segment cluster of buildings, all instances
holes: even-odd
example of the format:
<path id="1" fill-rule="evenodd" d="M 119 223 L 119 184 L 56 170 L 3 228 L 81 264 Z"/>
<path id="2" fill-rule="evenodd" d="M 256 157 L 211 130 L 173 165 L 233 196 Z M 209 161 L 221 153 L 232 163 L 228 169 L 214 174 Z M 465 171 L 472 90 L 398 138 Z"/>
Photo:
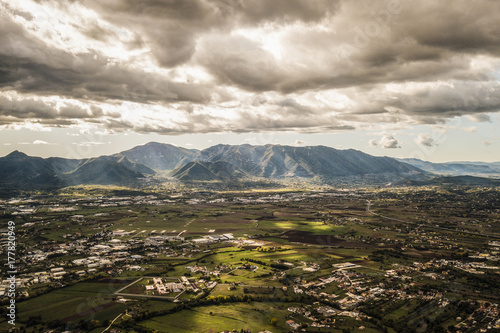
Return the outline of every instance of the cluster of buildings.
<path id="1" fill-rule="evenodd" d="M 196 244 L 211 243 L 221 242 L 226 241 L 232 241 L 236 238 L 234 238 L 233 234 L 229 233 L 225 234 L 219 235 L 208 235 L 204 236 L 201 238 L 193 239 L 192 242 Z"/>
<path id="2" fill-rule="evenodd" d="M 441 291 L 435 289 L 421 290 L 416 287 L 415 278 L 448 279 L 446 270 L 451 267 L 462 268 L 469 267 L 484 268 L 486 263 L 467 263 L 457 260 L 438 260 L 434 259 L 424 263 L 416 261 L 411 265 L 405 265 L 393 264 L 393 268 L 385 270 L 382 280 L 378 277 L 361 273 L 356 269 L 363 266 L 348 262 L 333 265 L 335 269 L 330 276 L 317 278 L 317 280 L 305 281 L 300 277 L 295 278 L 296 283 L 293 287 L 293 292 L 297 294 L 305 294 L 314 297 L 318 300 L 333 302 L 343 310 L 321 305 L 318 301 L 313 305 L 298 307 L 289 307 L 288 311 L 306 318 L 312 322 L 309 326 L 324 327 L 330 327 L 333 316 L 349 316 L 360 320 L 370 318 L 361 312 L 364 303 L 371 300 L 390 300 L 390 301 L 419 299 L 423 301 L 433 301 L 437 310 L 449 306 L 450 302 Z M 488 329 L 500 329 L 499 310 L 498 304 L 481 301 L 482 305 L 471 315 L 467 318 L 461 319 L 460 323 L 456 326 L 457 330 L 477 327 L 479 318 L 486 322 Z M 340 296 L 322 291 L 333 283 L 342 290 Z M 295 330 L 300 326 L 296 320 L 290 320 L 286 323 Z M 499 269 L 495 265 L 488 269 Z M 319 313 L 321 317 L 316 317 L 315 313 Z"/>
<path id="3" fill-rule="evenodd" d="M 28 288 L 31 286 L 42 283 L 47 283 L 62 280 L 65 275 L 68 274 L 63 267 L 54 267 L 49 270 L 36 272 L 32 273 L 22 274 L 17 277 L 15 281 L 16 286 L 16 290 L 20 290 L 22 288 Z M 12 281 L 8 279 L 3 279 L 0 284 L 0 297 L 4 297 Z M 27 289 L 21 291 L 21 295 L 27 297 L 30 295 Z"/>
<path id="4" fill-rule="evenodd" d="M 151 283 L 145 286 L 146 292 L 156 292 L 159 296 L 167 295 L 171 293 L 179 293 L 185 290 L 191 290 L 197 292 L 200 290 L 196 283 L 191 281 L 187 277 L 183 276 L 178 279 L 172 282 L 167 282 L 163 279 L 159 277 L 152 278 Z"/>

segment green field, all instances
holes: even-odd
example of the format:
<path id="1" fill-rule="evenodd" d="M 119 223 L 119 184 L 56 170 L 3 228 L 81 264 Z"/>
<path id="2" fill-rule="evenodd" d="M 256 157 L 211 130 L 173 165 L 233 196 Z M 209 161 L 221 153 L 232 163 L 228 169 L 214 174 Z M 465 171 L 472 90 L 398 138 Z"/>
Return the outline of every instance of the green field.
<path id="1" fill-rule="evenodd" d="M 112 318 L 125 311 L 126 305 L 113 302 L 113 292 L 123 285 L 123 281 L 116 280 L 112 282 L 103 281 L 99 282 L 82 282 L 75 285 L 53 291 L 17 304 L 17 309 L 19 314 L 18 321 L 24 321 L 33 316 L 40 316 L 47 322 L 58 320 L 64 322 L 84 320 L 96 320 L 103 321 L 107 319 Z M 3 322 L 0 327 L 7 328 L 7 324 Z"/>
<path id="2" fill-rule="evenodd" d="M 290 304 L 280 303 L 272 303 L 260 302 L 262 303 L 236 304 L 198 307 L 197 309 L 181 311 L 174 314 L 161 317 L 157 317 L 140 323 L 142 326 L 156 330 L 159 332 L 177 332 L 181 333 L 210 332 L 219 332 L 225 330 L 240 329 L 249 329 L 253 332 L 267 329 L 273 332 L 287 332 L 287 327 L 283 324 L 276 326 L 271 326 L 271 319 L 274 318 L 283 323 L 284 319 L 287 314 L 286 308 Z"/>

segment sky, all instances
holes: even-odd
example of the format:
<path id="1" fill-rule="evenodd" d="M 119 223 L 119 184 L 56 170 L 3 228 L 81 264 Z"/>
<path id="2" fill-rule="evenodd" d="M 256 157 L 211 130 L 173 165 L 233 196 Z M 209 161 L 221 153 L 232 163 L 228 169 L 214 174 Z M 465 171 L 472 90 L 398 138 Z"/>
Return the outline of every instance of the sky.
<path id="1" fill-rule="evenodd" d="M 458 161 L 500 161 L 500 1 L 306 0 L 57 0 L 0 0 L 0 157 L 17 149 L 33 156 L 80 158 L 110 154 L 152 141 L 162 142 L 200 150 L 216 144 L 278 144 L 299 146 L 324 145 L 342 149 L 357 149 L 376 156 L 413 157 L 435 162 Z"/>

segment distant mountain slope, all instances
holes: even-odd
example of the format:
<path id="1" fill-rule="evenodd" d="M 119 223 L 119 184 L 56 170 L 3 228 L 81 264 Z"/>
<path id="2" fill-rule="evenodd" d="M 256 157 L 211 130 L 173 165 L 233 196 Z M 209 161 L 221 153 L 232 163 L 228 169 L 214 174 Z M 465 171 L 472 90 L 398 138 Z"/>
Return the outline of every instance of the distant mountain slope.
<path id="1" fill-rule="evenodd" d="M 246 174 L 229 163 L 224 161 L 206 162 L 193 161 L 187 163 L 180 167 L 172 171 L 172 177 L 182 180 L 210 181 L 216 180 L 226 180 L 242 178 L 246 176 Z"/>
<path id="2" fill-rule="evenodd" d="M 192 161 L 194 155 L 199 151 L 194 149 L 188 149 L 171 145 L 154 142 L 151 142 L 144 145 L 134 147 L 134 148 L 122 152 L 119 154 L 126 156 L 130 161 L 142 164 L 152 169 L 161 170 L 171 170 L 185 163 Z"/>
<path id="3" fill-rule="evenodd" d="M 230 163 L 239 169 L 251 175 L 269 178 L 276 178 L 296 176 L 301 177 L 312 177 L 317 176 L 331 178 L 372 174 L 401 173 L 423 173 L 419 169 L 408 164 L 399 162 L 389 157 L 375 157 L 353 149 L 345 150 L 339 150 L 324 146 L 298 147 L 275 145 L 254 146 L 246 144 L 242 145 L 217 145 L 198 152 L 195 157 L 196 160 L 212 162 L 222 160 Z"/>
<path id="4" fill-rule="evenodd" d="M 44 160 L 46 160 L 58 175 L 59 174 L 70 172 L 73 171 L 80 165 L 84 163 L 87 159 L 70 159 L 55 157 L 51 157 Z"/>
<path id="5" fill-rule="evenodd" d="M 88 160 L 76 169 L 70 173 L 62 175 L 66 183 L 71 185 L 82 184 L 100 184 L 104 185 L 115 184 L 127 184 L 135 182 L 139 178 L 144 178 L 143 174 L 129 167 L 130 161 L 116 161 L 109 157 L 100 157 L 98 158 L 93 158 Z"/>
<path id="6" fill-rule="evenodd" d="M 500 162 L 487 163 L 483 162 L 458 162 L 436 163 L 429 162 L 413 158 L 406 159 L 398 159 L 399 161 L 410 164 L 425 171 L 447 175 L 478 175 L 489 176 L 500 175 Z"/>
<path id="7" fill-rule="evenodd" d="M 15 187 L 22 188 L 34 186 L 39 187 L 56 187 L 62 185 L 62 181 L 58 176 L 54 169 L 48 161 L 39 157 L 31 157 L 18 151 L 15 151 L 4 157 L 0 158 L 0 185 L 4 187 Z"/>
<path id="8" fill-rule="evenodd" d="M 0 187 L 5 188 L 23 189 L 34 188 L 57 188 L 69 185 L 84 184 L 130 184 L 147 175 L 152 175 L 156 173 L 153 170 L 143 165 L 129 161 L 125 156 L 103 156 L 96 158 L 77 160 L 78 159 L 48 158 L 33 157 L 17 151 L 15 151 L 4 157 L 0 158 Z"/>
<path id="9" fill-rule="evenodd" d="M 145 175 L 153 175 L 156 173 L 154 170 L 143 164 L 138 163 L 130 161 L 125 155 L 120 154 L 116 154 L 116 155 L 101 157 L 108 159 L 108 160 L 116 162 L 125 166 L 133 170 Z"/>

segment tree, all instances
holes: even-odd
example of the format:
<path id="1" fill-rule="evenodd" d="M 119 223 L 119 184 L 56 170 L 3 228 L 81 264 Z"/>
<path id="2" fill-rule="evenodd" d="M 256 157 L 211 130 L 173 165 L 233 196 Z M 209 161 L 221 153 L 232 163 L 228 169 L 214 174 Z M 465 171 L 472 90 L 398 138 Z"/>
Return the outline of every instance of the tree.
<path id="1" fill-rule="evenodd" d="M 42 321 L 41 315 L 36 315 L 38 316 L 31 316 L 29 317 L 27 322 L 26 323 L 27 326 L 32 327 L 30 326 L 35 326 L 43 322 Z"/>
<path id="2" fill-rule="evenodd" d="M 273 317 L 270 321 L 270 322 L 272 326 L 276 326 L 278 322 L 277 318 Z"/>

